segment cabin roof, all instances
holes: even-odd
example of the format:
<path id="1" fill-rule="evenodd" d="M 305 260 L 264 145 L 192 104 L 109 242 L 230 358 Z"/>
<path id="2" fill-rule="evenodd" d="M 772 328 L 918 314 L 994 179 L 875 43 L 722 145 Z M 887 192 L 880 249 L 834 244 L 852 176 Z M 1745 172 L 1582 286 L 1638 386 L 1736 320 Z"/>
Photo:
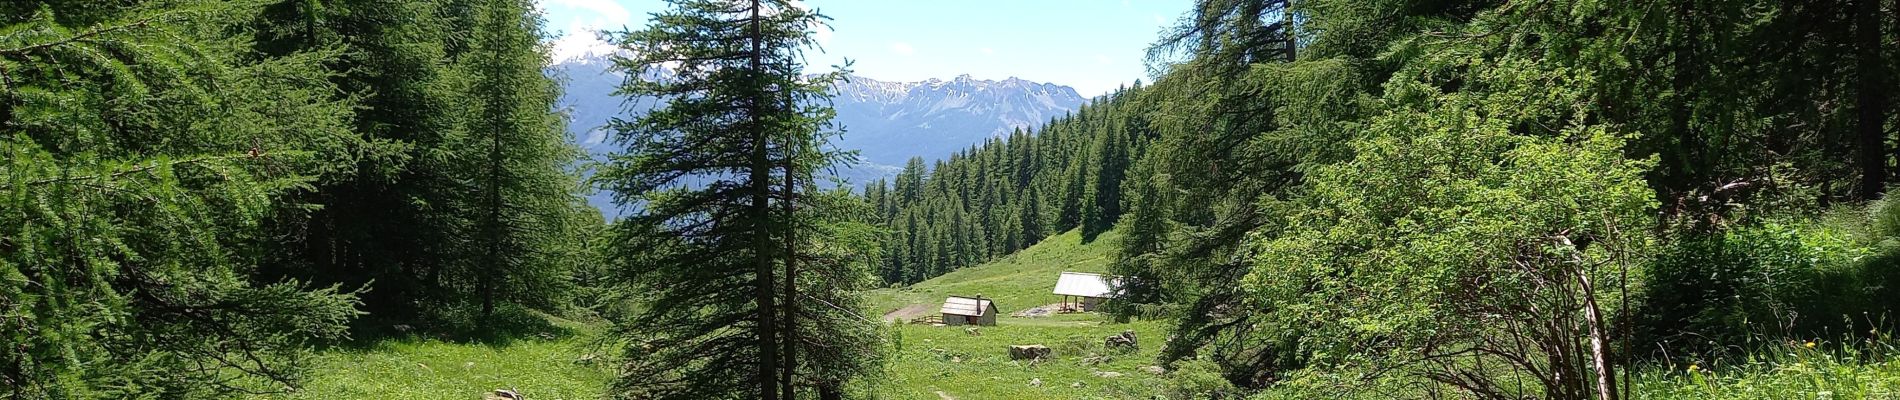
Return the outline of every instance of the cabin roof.
<path id="1" fill-rule="evenodd" d="M 1058 295 L 1100 298 L 1108 298 L 1117 296 L 1110 288 L 1119 283 L 1120 278 L 1091 273 L 1071 272 L 1061 272 L 1053 292 Z"/>
<path id="2" fill-rule="evenodd" d="M 941 314 L 982 317 L 988 310 L 992 310 L 995 307 L 990 299 L 984 299 L 956 296 L 949 296 L 944 302 L 940 309 Z"/>

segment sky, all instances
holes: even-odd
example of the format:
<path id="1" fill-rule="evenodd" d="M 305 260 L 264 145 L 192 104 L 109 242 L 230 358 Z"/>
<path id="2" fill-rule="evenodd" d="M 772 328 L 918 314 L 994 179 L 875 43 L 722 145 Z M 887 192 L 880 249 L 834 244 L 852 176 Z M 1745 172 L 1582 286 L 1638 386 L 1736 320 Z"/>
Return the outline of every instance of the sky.
<path id="1" fill-rule="evenodd" d="M 830 29 L 820 29 L 817 36 L 824 52 L 808 54 L 813 73 L 851 59 L 853 74 L 879 80 L 905 82 L 953 78 L 964 73 L 978 79 L 1002 80 L 1011 77 L 1070 86 L 1086 97 L 1100 95 L 1138 80 L 1149 80 L 1144 60 L 1145 50 L 1165 28 L 1190 9 L 1191 0 L 805 0 L 801 3 L 831 17 Z M 665 4 L 658 0 L 537 0 L 547 19 L 547 28 L 556 36 L 554 48 L 556 60 L 604 48 L 592 33 L 601 29 L 638 28 L 646 23 L 650 13 L 663 10 Z"/>

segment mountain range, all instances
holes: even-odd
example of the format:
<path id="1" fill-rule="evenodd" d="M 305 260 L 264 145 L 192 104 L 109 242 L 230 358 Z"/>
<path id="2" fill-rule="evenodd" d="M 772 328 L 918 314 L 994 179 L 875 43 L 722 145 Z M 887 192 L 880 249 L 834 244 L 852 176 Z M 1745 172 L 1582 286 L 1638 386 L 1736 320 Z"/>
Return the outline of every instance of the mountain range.
<path id="1" fill-rule="evenodd" d="M 878 178 L 893 176 L 904 162 L 915 156 L 929 161 L 940 159 L 994 137 L 1005 136 L 1015 129 L 1031 129 L 1076 110 L 1089 100 L 1067 86 L 1016 79 L 984 80 L 964 75 L 947 80 L 933 79 L 917 82 L 889 82 L 854 75 L 836 85 L 832 104 L 838 113 L 834 122 L 844 133 L 832 144 L 840 149 L 860 151 L 861 164 L 837 171 L 848 184 L 859 185 Z M 569 130 L 577 144 L 590 154 L 604 154 L 617 150 L 604 126 L 612 117 L 637 115 L 656 106 L 654 99 L 623 99 L 613 93 L 623 79 L 621 73 L 611 70 L 608 56 L 595 54 L 569 58 L 549 67 L 549 74 L 563 80 L 564 94 L 559 105 L 570 117 Z M 589 199 L 604 210 L 610 209 L 604 194 Z M 644 79 L 665 79 L 665 71 L 648 72 Z"/>

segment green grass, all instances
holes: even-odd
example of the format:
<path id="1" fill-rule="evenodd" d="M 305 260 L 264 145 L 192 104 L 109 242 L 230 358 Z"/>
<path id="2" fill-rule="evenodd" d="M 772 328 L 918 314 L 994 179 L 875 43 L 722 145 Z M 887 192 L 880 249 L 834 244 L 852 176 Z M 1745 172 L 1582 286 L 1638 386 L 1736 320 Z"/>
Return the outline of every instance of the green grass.
<path id="1" fill-rule="evenodd" d="M 1098 316 L 1072 314 L 1038 319 L 1002 318 L 997 326 L 980 328 L 981 336 L 967 335 L 961 327 L 934 327 L 926 325 L 904 325 L 896 328 L 896 348 L 885 376 L 869 379 L 870 392 L 884 399 L 939 399 L 943 396 L 958 399 L 1148 399 L 1159 393 L 1165 378 L 1142 370 L 1143 366 L 1153 365 L 1167 326 L 1159 321 L 1144 321 L 1126 324 L 1103 323 Z M 1034 363 L 1009 360 L 1007 349 L 1013 344 L 1042 344 L 1054 349 L 1055 359 Z M 1103 349 L 1103 338 L 1127 330 L 1136 330 L 1141 350 L 1123 354 Z M 1091 363 L 1084 360 L 1095 355 L 1107 355 L 1107 362 Z M 1095 372 L 1115 372 L 1121 376 L 1110 378 L 1097 376 Z M 1040 379 L 1040 386 L 1032 386 L 1030 381 Z"/>
<path id="2" fill-rule="evenodd" d="M 604 362 L 580 363 L 579 356 L 596 351 L 589 345 L 600 333 L 600 327 L 547 316 L 560 330 L 511 340 L 467 343 L 415 338 L 382 340 L 357 348 L 342 348 L 325 351 L 317 357 L 316 363 L 302 389 L 293 394 L 258 397 L 262 399 L 388 399 L 392 400 L 479 399 L 496 389 L 514 389 L 531 399 L 552 400 L 599 399 L 613 373 Z"/>
<path id="3" fill-rule="evenodd" d="M 998 326 L 979 328 L 980 335 L 970 335 L 961 327 L 934 327 L 926 325 L 900 325 L 894 328 L 894 350 L 886 375 L 866 380 L 867 392 L 884 399 L 1097 399 L 1147 399 L 1161 392 L 1165 378 L 1141 369 L 1153 365 L 1169 326 L 1162 321 L 1141 321 L 1125 324 L 1108 323 L 1097 314 L 1070 314 L 1041 318 L 1014 318 L 1008 313 L 1061 301 L 1051 292 L 1060 271 L 1105 272 L 1119 236 L 1111 232 L 1084 244 L 1079 233 L 1072 231 L 1048 238 L 1024 251 L 983 264 L 956 271 L 906 287 L 876 290 L 866 295 L 878 314 L 911 305 L 925 304 L 931 316 L 946 295 L 980 295 L 994 300 L 1002 314 Z M 1055 359 L 1034 363 L 1009 360 L 1009 345 L 1040 344 L 1053 348 Z M 1103 349 L 1104 338 L 1128 330 L 1136 331 L 1141 347 L 1137 352 L 1119 353 Z M 1108 356 L 1105 361 L 1087 362 L 1091 356 Z M 1116 377 L 1098 377 L 1097 372 L 1121 374 Z M 1040 386 L 1031 386 L 1031 380 L 1040 380 Z"/>
<path id="4" fill-rule="evenodd" d="M 993 299 L 1004 314 L 996 327 L 982 327 L 980 336 L 969 335 L 960 327 L 901 325 L 893 328 L 891 363 L 883 375 L 860 380 L 858 390 L 883 399 L 1095 399 L 1151 398 L 1161 390 L 1163 378 L 1140 369 L 1153 364 L 1168 327 L 1161 321 L 1109 324 L 1094 314 L 1073 314 L 1031 319 L 1009 317 L 1006 313 L 1059 301 L 1050 291 L 1061 271 L 1105 272 L 1118 236 L 1110 232 L 1085 245 L 1076 231 L 1049 238 L 1022 252 L 903 288 L 875 290 L 867 295 L 877 314 L 911 304 L 928 304 L 932 314 L 945 295 L 981 295 Z M 599 351 L 589 346 L 602 332 L 599 326 L 542 315 L 558 334 L 523 334 L 510 341 L 462 342 L 415 338 L 393 339 L 321 352 L 301 391 L 292 394 L 256 397 L 261 400 L 342 399 L 476 399 L 497 388 L 512 388 L 535 400 L 598 399 L 614 373 L 604 362 L 576 363 L 579 356 Z M 1009 360 L 1007 348 L 1013 344 L 1043 344 L 1055 350 L 1055 358 L 1035 364 Z M 1136 330 L 1141 346 L 1138 351 L 1124 354 L 1103 349 L 1103 338 L 1127 330 Z M 1090 363 L 1085 358 L 1106 354 L 1106 360 Z M 1114 372 L 1122 375 L 1105 379 L 1096 372 Z M 1041 386 L 1029 385 L 1038 378 Z"/>
<path id="5" fill-rule="evenodd" d="M 1702 363 L 1656 366 L 1642 370 L 1634 380 L 1634 398 L 1674 399 L 1900 399 L 1900 348 L 1896 348 L 1891 338 L 1883 337 L 1879 340 L 1857 340 L 1855 344 L 1843 346 L 1832 343 L 1819 343 L 1813 348 L 1806 347 L 1805 343 L 1790 343 L 1757 349 L 1744 359 L 1731 363 Z"/>
<path id="6" fill-rule="evenodd" d="M 1106 273 L 1120 235 L 1114 232 L 1105 233 L 1088 243 L 1082 243 L 1080 232 L 1073 230 L 1047 238 L 1031 247 L 981 265 L 964 268 L 903 288 L 874 290 L 866 295 L 878 315 L 911 304 L 930 304 L 932 313 L 947 295 L 979 296 L 992 299 L 1001 312 L 1006 314 L 1033 307 L 1059 302 L 1061 298 L 1051 293 L 1061 271 Z"/>

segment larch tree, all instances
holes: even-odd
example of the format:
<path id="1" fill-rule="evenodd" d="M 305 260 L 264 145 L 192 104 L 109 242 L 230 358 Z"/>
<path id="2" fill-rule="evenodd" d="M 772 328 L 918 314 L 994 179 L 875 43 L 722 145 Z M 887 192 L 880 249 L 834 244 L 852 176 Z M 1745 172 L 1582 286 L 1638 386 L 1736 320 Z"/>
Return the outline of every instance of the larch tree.
<path id="1" fill-rule="evenodd" d="M 775 398 L 794 394 L 797 366 L 784 356 L 797 349 L 782 342 L 801 317 L 784 311 L 804 309 L 783 296 L 799 291 L 779 269 L 800 248 L 804 235 L 792 233 L 810 226 L 799 221 L 814 172 L 834 163 L 841 155 L 825 150 L 823 129 L 832 115 L 827 98 L 832 83 L 841 73 L 805 76 L 803 50 L 813 45 L 812 31 L 825 17 L 786 1 L 677 0 L 642 30 L 617 32 L 612 38 L 625 53 L 614 62 L 628 77 L 619 90 L 623 95 L 657 98 L 661 106 L 640 116 L 614 120 L 610 125 L 626 152 L 610 156 L 595 179 L 615 194 L 616 203 L 635 212 L 614 227 L 616 259 L 625 264 L 624 283 L 644 296 L 649 308 L 618 326 L 627 343 L 627 378 L 614 382 L 612 395 L 624 398 L 698 399 L 715 398 Z M 649 73 L 664 76 L 658 79 L 642 79 Z"/>
<path id="2" fill-rule="evenodd" d="M 336 97 L 350 99 L 357 107 L 348 114 L 349 127 L 365 145 L 332 159 L 341 172 L 322 176 L 270 217 L 268 224 L 283 241 L 267 256 L 277 267 L 260 273 L 267 278 L 288 277 L 369 290 L 362 294 L 366 315 L 358 326 L 434 325 L 445 312 L 443 305 L 464 298 L 441 282 L 454 281 L 467 261 L 464 218 L 452 209 L 469 195 L 456 180 L 455 145 L 460 142 L 457 105 L 469 98 L 454 91 L 452 61 L 460 53 L 450 47 L 451 37 L 469 29 L 458 27 L 444 9 L 469 10 L 450 6 L 450 0 L 379 0 L 355 2 L 287 1 L 268 6 L 257 24 L 256 47 L 268 54 L 320 51 L 339 52 L 324 77 L 337 87 Z"/>
<path id="3" fill-rule="evenodd" d="M 465 231 L 464 267 L 457 278 L 477 300 L 483 317 L 493 316 L 498 301 L 528 303 L 553 308 L 561 298 L 571 266 L 566 252 L 555 251 L 572 236 L 566 226 L 579 210 L 574 178 L 563 170 L 578 158 L 578 151 L 568 144 L 562 118 L 553 112 L 560 88 L 541 71 L 549 59 L 541 43 L 541 24 L 531 1 L 519 0 L 473 0 L 462 25 L 467 27 L 467 49 L 454 64 L 460 92 L 470 94 L 460 107 L 464 135 L 451 155 L 461 167 L 450 170 L 468 195 L 456 202 Z"/>
<path id="4" fill-rule="evenodd" d="M 261 225 L 270 211 L 325 170 L 321 153 L 360 145 L 346 128 L 347 103 L 328 96 L 337 89 L 320 79 L 333 51 L 259 55 L 228 32 L 246 32 L 245 22 L 260 13 L 256 3 L 193 1 L 91 3 L 28 1 L 0 5 L 0 398 L 215 398 L 293 389 L 300 378 L 313 342 L 344 337 L 344 325 L 356 315 L 354 295 L 333 289 L 315 289 L 293 280 L 254 280 L 272 241 Z"/>
<path id="5" fill-rule="evenodd" d="M 285 0 L 267 2 L 254 22 L 253 47 L 266 54 L 325 51 L 338 53 L 321 76 L 339 89 L 330 95 L 356 104 L 347 117 L 362 146 L 320 154 L 329 170 L 272 213 L 267 224 L 280 239 L 279 250 L 266 254 L 277 267 L 259 273 L 266 278 L 289 277 L 368 290 L 362 295 L 369 315 L 357 323 L 364 332 L 395 334 L 397 325 L 458 334 L 488 334 L 494 325 L 478 320 L 502 304 L 514 303 L 547 309 L 564 298 L 574 250 L 568 224 L 579 210 L 578 179 L 566 171 L 578 154 L 567 147 L 561 117 L 552 106 L 559 86 L 542 72 L 548 58 L 541 48 L 542 22 L 530 3 L 498 0 L 380 0 L 341 2 Z"/>

